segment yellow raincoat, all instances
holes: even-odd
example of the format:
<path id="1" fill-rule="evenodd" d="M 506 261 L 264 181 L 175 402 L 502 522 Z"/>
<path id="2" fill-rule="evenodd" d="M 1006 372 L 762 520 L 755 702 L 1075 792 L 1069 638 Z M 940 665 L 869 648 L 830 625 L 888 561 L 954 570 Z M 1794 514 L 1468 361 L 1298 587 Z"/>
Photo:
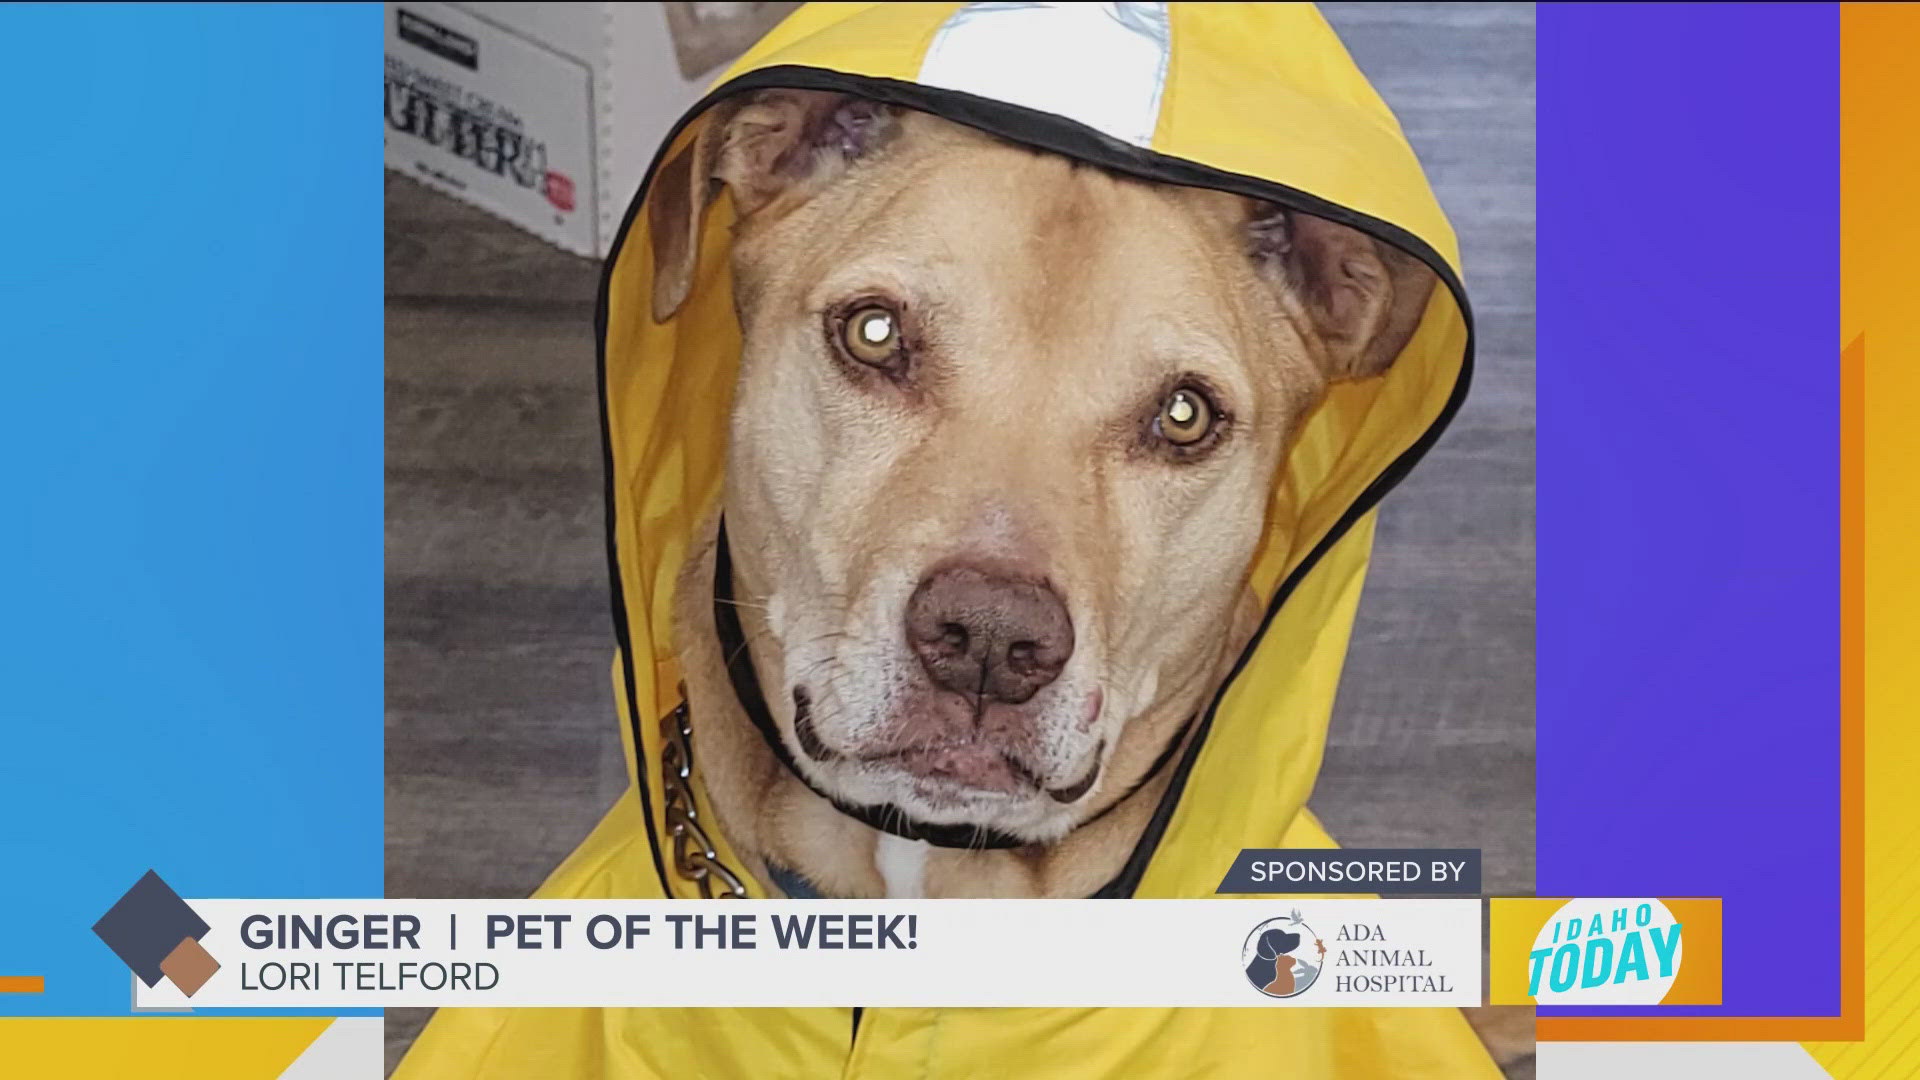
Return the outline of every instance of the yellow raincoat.
<path id="1" fill-rule="evenodd" d="M 1394 118 L 1317 11 L 1307 4 L 1075 4 L 829 3 L 803 6 L 727 72 L 663 145 L 654 169 L 690 142 L 708 106 L 731 94 L 774 86 L 839 90 L 911 107 L 1132 175 L 1253 195 L 1350 225 L 1421 258 L 1441 279 L 1420 327 L 1386 378 L 1338 384 L 1304 427 L 1278 478 L 1252 582 L 1271 601 L 1266 623 L 1178 761 L 1172 785 L 1125 870 L 1101 896 L 1208 897 L 1240 848 L 1333 846 L 1307 809 L 1373 536 L 1373 508 L 1434 441 L 1466 393 L 1471 363 L 1470 319 L 1458 278 L 1456 240 Z M 441 1010 L 400 1067 L 399 1080 L 573 1080 L 577 1078 L 892 1078 L 1241 1076 L 1462 1078 L 1500 1075 L 1457 1009 L 615 1009 Z M 679 679 L 670 632 L 671 591 L 694 528 L 718 496 L 739 338 L 724 255 L 732 213 L 724 198 L 709 212 L 692 296 L 670 321 L 650 318 L 651 273 L 643 184 L 609 259 L 599 307 L 619 700 L 633 788 L 539 890 L 539 898 L 699 898 L 698 851 L 674 850 L 665 794 Z M 691 794 L 696 818 L 713 820 L 695 769 Z M 718 863 L 737 866 L 722 836 L 711 837 Z"/>

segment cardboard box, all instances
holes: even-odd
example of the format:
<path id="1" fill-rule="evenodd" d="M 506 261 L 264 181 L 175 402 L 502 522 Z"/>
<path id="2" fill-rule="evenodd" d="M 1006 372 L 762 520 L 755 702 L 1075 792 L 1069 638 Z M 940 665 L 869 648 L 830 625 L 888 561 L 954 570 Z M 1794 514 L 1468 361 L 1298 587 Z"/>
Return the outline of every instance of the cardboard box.
<path id="1" fill-rule="evenodd" d="M 643 171 L 672 124 L 699 98 L 719 68 L 797 5 L 785 3 L 447 3 L 411 0 L 386 4 L 385 121 L 387 166 L 480 207 L 574 253 L 605 256 Z"/>

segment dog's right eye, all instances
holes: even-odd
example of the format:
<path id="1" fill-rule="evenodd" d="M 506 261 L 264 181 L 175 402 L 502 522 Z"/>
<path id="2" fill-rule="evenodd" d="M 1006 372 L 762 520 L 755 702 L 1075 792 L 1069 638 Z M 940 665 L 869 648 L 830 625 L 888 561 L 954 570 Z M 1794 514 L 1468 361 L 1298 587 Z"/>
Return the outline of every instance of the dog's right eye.
<path id="1" fill-rule="evenodd" d="M 1171 451 L 1180 456 L 1192 456 L 1203 452 L 1216 441 L 1223 418 L 1219 409 L 1207 394 L 1196 386 L 1182 385 L 1173 389 L 1162 401 L 1152 423 L 1152 432 Z"/>
<path id="2" fill-rule="evenodd" d="M 854 308 L 838 319 L 837 342 L 851 359 L 874 368 L 891 369 L 897 366 L 904 353 L 900 320 L 895 310 L 879 304 L 869 303 Z"/>

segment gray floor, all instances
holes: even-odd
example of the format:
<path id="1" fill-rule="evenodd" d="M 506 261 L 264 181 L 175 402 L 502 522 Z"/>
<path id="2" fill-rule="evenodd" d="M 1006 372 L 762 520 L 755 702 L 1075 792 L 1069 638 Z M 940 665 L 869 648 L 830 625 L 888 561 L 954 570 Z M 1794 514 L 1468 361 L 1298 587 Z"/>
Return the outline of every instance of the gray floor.
<path id="1" fill-rule="evenodd" d="M 397 896 L 523 897 L 579 841 L 625 785 L 606 668 L 610 657 L 591 324 L 597 265 L 560 253 L 501 222 L 390 174 L 387 179 L 387 895 Z M 1488 892 L 1530 892 L 1533 879 L 1533 14 L 1531 5 L 1333 4 L 1322 6 L 1402 120 L 1460 234 L 1480 332 L 1475 394 L 1426 463 L 1388 499 L 1315 806 L 1348 845 L 1483 847 Z M 425 1022 L 425 1010 L 388 1010 L 389 1066 Z"/>

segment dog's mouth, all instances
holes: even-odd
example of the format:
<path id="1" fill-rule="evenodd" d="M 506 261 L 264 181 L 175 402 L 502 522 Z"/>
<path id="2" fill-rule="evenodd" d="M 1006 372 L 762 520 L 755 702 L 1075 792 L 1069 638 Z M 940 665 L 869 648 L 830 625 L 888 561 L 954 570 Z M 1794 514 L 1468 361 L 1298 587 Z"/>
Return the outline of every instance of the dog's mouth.
<path id="1" fill-rule="evenodd" d="M 1001 795 L 1044 792 L 1049 798 L 1065 806 L 1074 803 L 1089 793 L 1101 774 L 1104 743 L 1096 747 L 1085 774 L 1064 786 L 1050 786 L 1019 757 L 1001 747 L 979 740 L 953 741 L 913 746 L 869 754 L 849 755 L 829 747 L 819 735 L 813 712 L 811 696 L 803 686 L 793 690 L 795 737 L 804 755 L 821 764 L 849 761 L 890 766 L 912 775 L 919 783 L 937 790 L 959 789 Z"/>

